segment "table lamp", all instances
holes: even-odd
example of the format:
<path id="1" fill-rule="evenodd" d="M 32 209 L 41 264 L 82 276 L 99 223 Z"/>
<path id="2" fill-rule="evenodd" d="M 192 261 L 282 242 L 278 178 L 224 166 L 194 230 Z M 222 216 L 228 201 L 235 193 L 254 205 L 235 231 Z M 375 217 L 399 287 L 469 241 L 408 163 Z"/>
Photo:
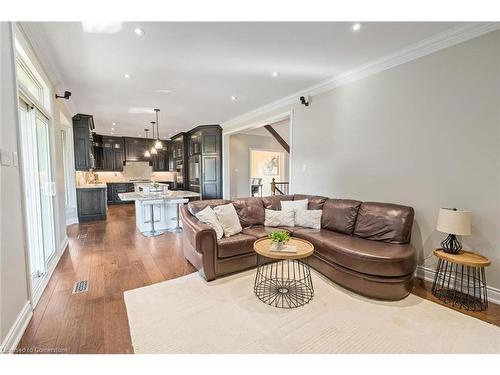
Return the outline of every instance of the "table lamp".
<path id="1" fill-rule="evenodd" d="M 455 235 L 471 235 L 471 212 L 467 211 L 461 211 L 454 208 L 440 208 L 437 223 L 437 230 L 448 234 L 447 238 L 440 243 L 445 252 L 455 254 L 459 253 L 462 248 L 462 245 Z"/>

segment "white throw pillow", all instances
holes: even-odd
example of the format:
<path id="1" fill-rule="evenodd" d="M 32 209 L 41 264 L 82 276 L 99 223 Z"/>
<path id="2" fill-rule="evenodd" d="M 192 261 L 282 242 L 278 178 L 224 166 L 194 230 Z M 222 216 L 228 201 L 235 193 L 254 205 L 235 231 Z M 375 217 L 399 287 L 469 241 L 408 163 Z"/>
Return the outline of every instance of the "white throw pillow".
<path id="1" fill-rule="evenodd" d="M 229 204 L 217 206 L 214 209 L 214 211 L 221 226 L 222 226 L 225 237 L 229 237 L 238 233 L 242 232 L 242 227 L 239 220 L 238 216 L 233 204 L 229 202 Z"/>
<path id="2" fill-rule="evenodd" d="M 281 201 L 281 209 L 284 210 L 288 210 L 292 209 L 296 212 L 299 210 L 307 210 L 308 208 L 308 199 L 302 199 L 304 200 L 288 201 Z"/>
<path id="3" fill-rule="evenodd" d="M 322 210 L 297 210 L 295 213 L 295 222 L 296 226 L 308 228 L 319 229 L 321 228 L 321 224 Z"/>
<path id="4" fill-rule="evenodd" d="M 265 220 L 264 225 L 270 227 L 284 226 L 288 226 L 293 227 L 295 223 L 295 213 L 293 209 L 285 210 L 273 210 L 265 209 Z"/>
<path id="5" fill-rule="evenodd" d="M 197 219 L 204 223 L 209 225 L 214 229 L 216 233 L 217 239 L 221 239 L 223 236 L 224 232 L 222 227 L 213 209 L 209 206 L 206 207 L 206 208 L 200 211 L 195 215 Z"/>

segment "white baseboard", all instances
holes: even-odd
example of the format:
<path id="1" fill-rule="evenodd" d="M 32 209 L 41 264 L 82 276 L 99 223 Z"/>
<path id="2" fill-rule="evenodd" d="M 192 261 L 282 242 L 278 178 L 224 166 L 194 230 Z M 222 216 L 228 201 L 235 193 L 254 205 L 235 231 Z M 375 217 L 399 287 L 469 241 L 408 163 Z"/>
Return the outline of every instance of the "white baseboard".
<path id="1" fill-rule="evenodd" d="M 28 301 L 24 306 L 15 321 L 5 338 L 0 347 L 0 353 L 13 353 L 20 341 L 30 321 L 33 314 L 33 310 L 30 302 Z"/>
<path id="2" fill-rule="evenodd" d="M 417 266 L 415 273 L 416 277 L 432 282 L 434 278 L 435 274 L 435 270 L 430 268 L 421 266 Z M 488 301 L 496 304 L 500 304 L 500 289 L 495 288 L 490 286 L 487 286 Z"/>

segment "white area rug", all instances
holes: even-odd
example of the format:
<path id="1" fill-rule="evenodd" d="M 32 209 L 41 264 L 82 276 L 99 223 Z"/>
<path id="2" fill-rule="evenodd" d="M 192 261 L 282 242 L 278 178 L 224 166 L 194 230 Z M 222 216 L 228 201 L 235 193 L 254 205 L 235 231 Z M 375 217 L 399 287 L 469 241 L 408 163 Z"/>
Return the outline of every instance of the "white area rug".
<path id="1" fill-rule="evenodd" d="M 313 277 L 315 296 L 310 303 L 300 308 L 289 310 L 271 307 L 258 300 L 253 293 L 255 269 L 207 283 L 198 273 L 126 292 L 125 299 L 133 345 L 136 353 L 500 353 L 500 328 L 412 295 L 399 302 L 380 302 L 361 297 L 342 288 L 314 271 Z"/>

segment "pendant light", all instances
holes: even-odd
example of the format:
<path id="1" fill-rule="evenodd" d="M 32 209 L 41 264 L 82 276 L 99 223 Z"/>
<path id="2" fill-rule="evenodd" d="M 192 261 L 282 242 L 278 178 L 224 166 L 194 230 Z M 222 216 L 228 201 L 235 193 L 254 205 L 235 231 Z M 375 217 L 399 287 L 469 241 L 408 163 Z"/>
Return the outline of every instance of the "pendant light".
<path id="1" fill-rule="evenodd" d="M 151 155 L 149 149 L 146 149 L 145 154 L 144 152 L 144 157 L 149 158 Z M 150 139 L 148 137 L 148 135 L 149 129 L 147 128 L 144 129 L 146 133 L 146 140 Z"/>
<path id="2" fill-rule="evenodd" d="M 156 121 L 157 129 L 155 146 L 153 146 L 157 149 L 162 149 L 163 147 L 161 140 L 160 142 L 159 133 L 159 109 L 154 109 L 156 113 Z"/>
<path id="3" fill-rule="evenodd" d="M 150 154 L 152 155 L 156 155 L 157 153 L 157 148 L 156 150 L 154 143 L 150 150 Z M 153 121 L 150 123 L 152 124 L 153 132 L 153 143 L 154 141 L 154 134 L 155 122 Z"/>

